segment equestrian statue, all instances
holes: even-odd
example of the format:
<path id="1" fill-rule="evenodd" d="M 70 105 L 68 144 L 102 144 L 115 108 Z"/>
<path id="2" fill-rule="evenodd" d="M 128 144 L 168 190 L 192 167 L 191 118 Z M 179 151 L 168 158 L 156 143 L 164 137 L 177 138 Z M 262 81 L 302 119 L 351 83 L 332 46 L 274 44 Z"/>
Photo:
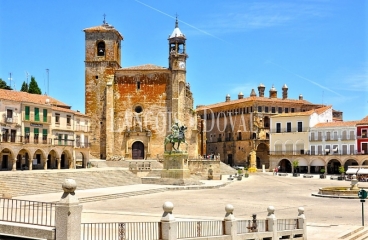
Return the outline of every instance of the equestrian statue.
<path id="1" fill-rule="evenodd" d="M 177 152 L 181 151 L 179 149 L 181 143 L 185 143 L 188 146 L 187 142 L 185 140 L 185 132 L 187 129 L 187 127 L 185 126 L 180 126 L 180 128 L 178 123 L 174 123 L 171 129 L 172 131 L 172 133 L 168 135 L 165 139 L 164 144 L 164 149 L 166 153 L 167 149 L 166 151 L 166 145 L 169 143 L 173 144 L 172 145 L 172 149 Z M 177 147 L 175 149 L 175 143 L 177 143 Z"/>

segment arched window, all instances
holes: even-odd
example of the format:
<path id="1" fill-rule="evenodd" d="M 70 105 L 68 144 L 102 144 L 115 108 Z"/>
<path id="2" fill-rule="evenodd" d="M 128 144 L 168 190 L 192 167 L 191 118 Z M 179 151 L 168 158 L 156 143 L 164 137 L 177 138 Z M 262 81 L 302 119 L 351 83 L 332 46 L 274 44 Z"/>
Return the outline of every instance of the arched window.
<path id="1" fill-rule="evenodd" d="M 97 55 L 100 56 L 105 56 L 105 43 L 102 41 L 98 43 L 97 46 Z"/>

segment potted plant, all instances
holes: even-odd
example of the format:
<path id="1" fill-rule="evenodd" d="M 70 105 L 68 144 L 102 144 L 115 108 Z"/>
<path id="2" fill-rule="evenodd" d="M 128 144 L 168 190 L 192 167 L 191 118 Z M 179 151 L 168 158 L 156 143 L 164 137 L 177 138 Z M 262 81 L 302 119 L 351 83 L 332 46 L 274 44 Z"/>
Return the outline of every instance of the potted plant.
<path id="1" fill-rule="evenodd" d="M 238 173 L 237 180 L 242 180 L 242 169 L 238 169 Z"/>
<path id="2" fill-rule="evenodd" d="M 294 160 L 292 163 L 294 170 L 293 176 L 296 177 L 300 176 L 300 174 L 298 173 L 296 173 L 299 165 L 299 161 L 298 160 Z"/>
<path id="3" fill-rule="evenodd" d="M 245 170 L 244 177 L 247 178 L 249 177 L 248 168 L 243 169 Z"/>
<path id="4" fill-rule="evenodd" d="M 320 173 L 320 177 L 321 179 L 325 178 L 325 170 L 326 169 L 322 168 L 320 170 L 321 175 Z"/>
<path id="5" fill-rule="evenodd" d="M 345 171 L 344 166 L 340 166 L 338 169 L 338 170 L 341 175 L 341 176 L 338 177 L 338 180 L 343 180 L 344 179 L 344 175 Z"/>

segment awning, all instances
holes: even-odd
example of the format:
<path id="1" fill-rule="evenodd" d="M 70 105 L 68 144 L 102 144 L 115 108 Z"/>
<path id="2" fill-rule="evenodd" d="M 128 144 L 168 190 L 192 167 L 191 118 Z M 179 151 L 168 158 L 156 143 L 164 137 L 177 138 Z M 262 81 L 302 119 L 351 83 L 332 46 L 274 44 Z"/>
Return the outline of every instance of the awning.
<path id="1" fill-rule="evenodd" d="M 315 159 L 311 162 L 311 166 L 325 166 L 325 164 L 323 160 L 319 159 Z"/>
<path id="2" fill-rule="evenodd" d="M 297 159 L 299 163 L 298 166 L 308 166 L 308 164 L 306 160 L 304 159 Z"/>
<path id="3" fill-rule="evenodd" d="M 356 174 L 357 173 L 359 169 L 357 168 L 348 168 L 348 171 L 347 169 L 346 174 Z"/>
<path id="4" fill-rule="evenodd" d="M 361 168 L 358 172 L 357 174 L 368 174 L 368 169 L 364 168 Z"/>

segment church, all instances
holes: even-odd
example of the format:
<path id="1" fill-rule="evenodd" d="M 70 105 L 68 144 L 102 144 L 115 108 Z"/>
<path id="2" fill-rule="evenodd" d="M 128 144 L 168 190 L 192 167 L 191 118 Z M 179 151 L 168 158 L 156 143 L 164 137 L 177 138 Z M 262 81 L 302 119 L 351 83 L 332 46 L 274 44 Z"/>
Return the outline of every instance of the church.
<path id="1" fill-rule="evenodd" d="M 102 25 L 84 29 L 85 35 L 85 109 L 86 115 L 91 117 L 91 155 L 96 158 L 111 160 L 117 157 L 125 159 L 156 159 L 161 157 L 164 151 L 164 144 L 165 138 L 171 131 L 171 126 L 176 123 L 187 126 L 188 130 L 184 133 L 187 145 L 183 144 L 180 148 L 187 151 L 189 158 L 198 158 L 198 137 L 197 116 L 193 108 L 193 96 L 186 78 L 186 63 L 188 56 L 186 50 L 186 38 L 179 28 L 177 18 L 174 29 L 168 37 L 168 67 L 163 67 L 150 64 L 130 67 L 121 66 L 121 44 L 123 37 L 121 33 L 111 25 L 104 21 Z"/>

